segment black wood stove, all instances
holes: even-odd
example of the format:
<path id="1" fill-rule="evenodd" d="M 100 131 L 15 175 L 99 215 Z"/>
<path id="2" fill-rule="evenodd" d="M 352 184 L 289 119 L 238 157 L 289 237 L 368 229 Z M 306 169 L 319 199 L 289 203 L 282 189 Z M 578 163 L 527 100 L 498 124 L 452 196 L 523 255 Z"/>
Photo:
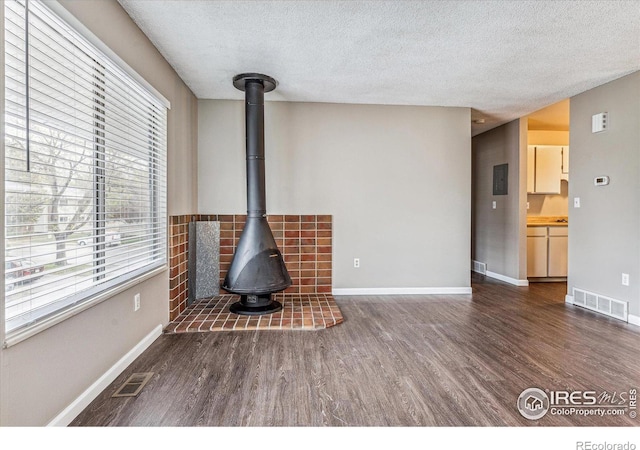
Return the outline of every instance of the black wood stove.
<path id="1" fill-rule="evenodd" d="M 244 73 L 233 77 L 233 84 L 236 88 L 245 92 L 246 148 L 247 198 L 247 219 L 230 266 L 222 286 L 225 291 L 241 295 L 240 301 L 233 304 L 230 309 L 233 313 L 245 315 L 257 315 L 273 313 L 281 309 L 282 305 L 272 299 L 271 294 L 286 289 L 292 282 L 274 238 L 266 218 L 265 162 L 264 139 L 264 93 L 274 90 L 277 84 L 276 80 L 266 75 L 254 73 Z"/>

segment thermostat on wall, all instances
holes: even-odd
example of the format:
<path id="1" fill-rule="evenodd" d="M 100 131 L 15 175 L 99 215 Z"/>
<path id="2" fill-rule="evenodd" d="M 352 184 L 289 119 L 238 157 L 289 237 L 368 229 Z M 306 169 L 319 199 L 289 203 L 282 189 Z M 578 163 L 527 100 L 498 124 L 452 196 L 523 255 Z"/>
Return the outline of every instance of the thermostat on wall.
<path id="1" fill-rule="evenodd" d="M 609 183 L 609 177 L 607 176 L 599 176 L 594 178 L 594 185 L 598 186 L 602 186 L 610 184 Z"/>

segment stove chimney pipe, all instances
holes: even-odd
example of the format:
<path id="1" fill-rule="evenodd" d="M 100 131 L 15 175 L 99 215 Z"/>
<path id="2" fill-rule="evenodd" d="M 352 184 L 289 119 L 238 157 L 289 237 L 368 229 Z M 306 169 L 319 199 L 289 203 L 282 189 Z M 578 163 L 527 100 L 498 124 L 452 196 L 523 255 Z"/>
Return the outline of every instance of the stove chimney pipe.
<path id="1" fill-rule="evenodd" d="M 292 284 L 281 254 L 276 244 L 266 218 L 265 160 L 264 143 L 264 93 L 274 90 L 277 84 L 276 80 L 266 75 L 254 73 L 245 73 L 233 77 L 233 83 L 236 88 L 245 92 L 246 146 L 247 198 L 247 220 L 225 279 L 222 288 L 229 292 L 241 295 L 241 300 L 231 305 L 231 312 L 246 315 L 256 315 L 272 313 L 280 310 L 282 306 L 279 302 L 271 300 L 271 294 L 285 289 Z"/>

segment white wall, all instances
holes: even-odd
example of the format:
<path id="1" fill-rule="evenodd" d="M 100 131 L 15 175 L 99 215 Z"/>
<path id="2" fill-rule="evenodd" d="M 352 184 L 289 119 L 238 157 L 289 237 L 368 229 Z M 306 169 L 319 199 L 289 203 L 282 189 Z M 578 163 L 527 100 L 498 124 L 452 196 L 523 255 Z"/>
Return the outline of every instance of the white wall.
<path id="1" fill-rule="evenodd" d="M 570 295 L 575 287 L 629 302 L 629 311 L 640 321 L 640 71 L 571 98 L 571 136 L 569 197 L 571 205 L 574 197 L 581 197 L 581 208 L 569 208 L 569 266 L 568 287 Z M 603 133 L 591 133 L 592 115 L 608 111 L 610 128 Z M 610 177 L 610 185 L 601 187 L 594 186 L 593 178 L 604 174 Z M 621 276 L 622 272 L 630 274 L 630 286 L 621 286 Z"/>
<path id="2" fill-rule="evenodd" d="M 269 102 L 266 94 L 265 117 L 267 208 L 269 214 L 332 214 L 334 218 L 333 267 L 333 289 L 388 288 L 418 288 L 469 287 L 471 162 L 470 147 L 470 109 L 457 108 Z M 246 213 L 244 101 L 200 100 L 198 113 L 199 129 L 198 152 L 198 213 Z M 353 268 L 353 257 L 361 258 L 361 268 Z"/>
<path id="3" fill-rule="evenodd" d="M 476 136 L 472 139 L 473 165 L 473 206 L 472 259 L 486 264 L 487 271 L 508 279 L 512 284 L 526 283 L 526 152 L 527 132 L 526 119 L 519 119 Z M 493 195 L 493 166 L 508 163 L 508 195 Z M 496 208 L 492 208 L 495 200 Z"/>
<path id="4" fill-rule="evenodd" d="M 569 131 L 547 130 L 535 130 L 529 129 L 527 133 L 527 145 L 558 145 L 562 146 L 566 145 L 570 145 L 570 135 Z"/>
<path id="5" fill-rule="evenodd" d="M 530 206 L 526 214 L 530 216 L 543 216 L 547 217 L 552 216 L 568 216 L 568 191 L 570 181 L 562 180 L 561 179 L 560 194 L 527 194 L 527 200 Z"/>
<path id="6" fill-rule="evenodd" d="M 0 351 L 0 426 L 39 426 L 47 424 L 155 328 L 168 322 L 168 271 L 164 272 L 26 340 Z M 197 203 L 195 163 L 196 159 L 195 146 L 197 103 L 194 96 L 116 1 L 87 0 L 83 1 L 62 0 L 61 4 L 76 17 L 170 101 L 172 106 L 168 119 L 168 183 L 168 206 L 170 214 L 187 214 L 195 211 Z M 135 293 L 141 293 L 142 307 L 139 312 L 133 313 L 132 300 Z M 0 308 L 4 312 L 4 296 Z"/>

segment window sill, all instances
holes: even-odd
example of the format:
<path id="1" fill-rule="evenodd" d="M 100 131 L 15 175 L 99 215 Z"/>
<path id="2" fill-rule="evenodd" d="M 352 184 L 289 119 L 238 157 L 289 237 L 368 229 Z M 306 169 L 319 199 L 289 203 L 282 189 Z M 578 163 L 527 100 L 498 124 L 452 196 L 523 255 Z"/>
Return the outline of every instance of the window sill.
<path id="1" fill-rule="evenodd" d="M 13 331 L 7 332 L 4 337 L 3 348 L 7 348 L 25 340 L 86 310 L 122 292 L 131 288 L 140 283 L 156 276 L 166 271 L 168 267 L 166 264 L 103 292 L 83 302 L 59 312 L 59 313 L 33 325 Z"/>

